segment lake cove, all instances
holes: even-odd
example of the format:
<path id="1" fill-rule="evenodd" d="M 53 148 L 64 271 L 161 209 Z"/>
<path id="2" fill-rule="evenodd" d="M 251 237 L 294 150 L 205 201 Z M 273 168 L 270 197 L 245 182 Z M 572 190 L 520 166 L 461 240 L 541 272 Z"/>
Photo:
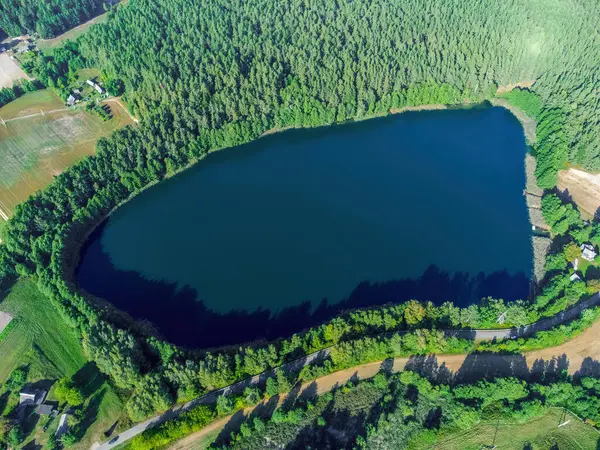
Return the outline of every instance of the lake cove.
<path id="1" fill-rule="evenodd" d="M 118 210 L 88 239 L 76 277 L 81 288 L 110 301 L 136 318 L 151 321 L 170 342 L 187 346 L 206 347 L 288 335 L 324 320 L 340 310 L 406 300 L 454 301 L 463 307 L 487 295 L 510 300 L 526 297 L 532 265 L 531 232 L 523 191 L 525 184 L 524 157 L 527 148 L 519 122 L 503 108 L 482 107 L 470 109 L 406 113 L 362 122 L 315 129 L 293 130 L 268 136 L 246 145 L 214 153 L 191 169 L 144 192 Z"/>

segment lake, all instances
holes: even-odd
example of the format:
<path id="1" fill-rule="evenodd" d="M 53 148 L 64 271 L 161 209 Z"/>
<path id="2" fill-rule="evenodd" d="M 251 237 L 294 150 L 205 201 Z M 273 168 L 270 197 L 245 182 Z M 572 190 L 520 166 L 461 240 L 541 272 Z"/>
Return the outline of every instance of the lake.
<path id="1" fill-rule="evenodd" d="M 191 347 L 206 347 L 284 336 L 322 321 L 344 309 L 415 299 L 468 305 L 487 295 L 510 300 L 527 297 L 532 266 L 531 232 L 523 190 L 525 186 L 524 157 L 527 149 L 521 126 L 504 108 L 479 108 L 405 113 L 361 122 L 314 129 L 292 130 L 270 135 L 246 145 L 214 153 L 189 170 L 150 189 L 120 208 L 92 235 L 84 249 L 76 277 L 81 288 L 110 301 L 134 317 L 150 321 L 170 342 Z"/>

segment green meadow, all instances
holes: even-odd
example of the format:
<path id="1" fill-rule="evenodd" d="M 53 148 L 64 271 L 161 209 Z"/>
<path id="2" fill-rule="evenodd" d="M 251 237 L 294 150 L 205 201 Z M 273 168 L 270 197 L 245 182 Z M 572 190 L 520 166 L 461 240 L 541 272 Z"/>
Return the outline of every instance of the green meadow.
<path id="1" fill-rule="evenodd" d="M 0 310 L 14 315 L 13 324 L 0 342 L 0 397 L 4 399 L 0 404 L 0 414 L 6 414 L 10 416 L 11 408 L 18 400 L 18 392 L 8 392 L 3 386 L 14 369 L 23 368 L 27 371 L 27 383 L 44 388 L 51 387 L 57 380 L 66 376 L 73 376 L 74 381 L 79 385 L 86 399 L 81 411 L 78 428 L 84 437 L 74 448 L 89 448 L 93 442 L 104 440 L 102 434 L 114 424 L 123 410 L 123 403 L 113 389 L 99 372 L 94 364 L 87 362 L 78 337 L 64 322 L 48 299 L 40 293 L 32 279 L 19 280 L 11 289 L 0 296 Z M 33 415 L 29 425 L 25 427 L 26 438 L 21 446 L 45 443 L 49 434 L 56 429 L 58 417 L 48 424 L 46 419 Z M 55 400 L 52 389 L 50 388 L 48 401 Z M 48 431 L 44 432 L 45 425 Z"/>
<path id="2" fill-rule="evenodd" d="M 582 422 L 573 415 L 558 408 L 550 408 L 546 414 L 523 423 L 504 419 L 491 418 L 478 424 L 467 431 L 443 436 L 433 444 L 429 443 L 413 447 L 414 450 L 434 449 L 439 450 L 476 450 L 496 448 L 498 450 L 596 450 L 600 444 L 600 433 L 591 426 Z"/>

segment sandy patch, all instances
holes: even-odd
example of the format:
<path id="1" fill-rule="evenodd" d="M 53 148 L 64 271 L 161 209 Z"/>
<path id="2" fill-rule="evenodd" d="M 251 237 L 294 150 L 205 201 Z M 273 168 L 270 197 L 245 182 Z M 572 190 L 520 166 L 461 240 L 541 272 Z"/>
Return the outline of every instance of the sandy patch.
<path id="1" fill-rule="evenodd" d="M 6 53 L 2 53 L 0 56 L 0 88 L 8 87 L 12 87 L 15 81 L 21 79 L 30 79 L 16 63 L 15 61 L 11 60 L 9 55 Z"/>
<path id="2" fill-rule="evenodd" d="M 510 91 L 516 88 L 531 88 L 536 81 L 537 80 L 525 80 L 527 81 L 523 81 L 515 83 L 499 86 L 496 93 L 499 94 L 505 93 Z"/>
<path id="3" fill-rule="evenodd" d="M 564 194 L 570 196 L 582 212 L 587 218 L 593 218 L 600 207 L 600 174 L 593 174 L 577 169 L 572 168 L 559 172 L 558 189 Z"/>
<path id="4" fill-rule="evenodd" d="M 9 314 L 4 312 L 0 312 L 0 334 L 6 328 L 13 319 L 13 317 Z"/>
<path id="5" fill-rule="evenodd" d="M 405 112 L 418 111 L 442 110 L 448 109 L 448 105 L 440 104 L 432 104 L 428 105 L 412 106 L 407 106 L 400 108 L 392 108 L 388 111 L 392 114 L 397 114 Z"/>

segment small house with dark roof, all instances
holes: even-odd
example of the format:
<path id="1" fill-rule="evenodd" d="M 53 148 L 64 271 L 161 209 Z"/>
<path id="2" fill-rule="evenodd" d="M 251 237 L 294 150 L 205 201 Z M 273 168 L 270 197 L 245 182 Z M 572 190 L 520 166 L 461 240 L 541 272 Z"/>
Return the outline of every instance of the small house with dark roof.
<path id="1" fill-rule="evenodd" d="M 39 405 L 36 409 L 36 413 L 40 415 L 50 415 L 53 413 L 54 409 L 53 405 L 47 404 L 46 403 Z"/>

